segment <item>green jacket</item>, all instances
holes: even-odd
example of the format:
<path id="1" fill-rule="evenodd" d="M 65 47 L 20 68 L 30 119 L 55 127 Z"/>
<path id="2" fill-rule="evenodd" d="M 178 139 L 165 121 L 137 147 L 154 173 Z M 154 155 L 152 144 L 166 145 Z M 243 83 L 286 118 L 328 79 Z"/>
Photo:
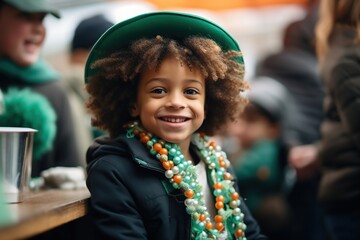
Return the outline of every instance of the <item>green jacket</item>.
<path id="1" fill-rule="evenodd" d="M 240 194 L 242 195 L 251 211 L 256 210 L 258 206 L 265 197 L 280 191 L 283 177 L 280 161 L 280 143 L 275 140 L 261 140 L 248 150 L 244 152 L 242 156 L 237 161 L 235 165 L 235 172 L 238 179 L 238 185 L 240 190 Z"/>

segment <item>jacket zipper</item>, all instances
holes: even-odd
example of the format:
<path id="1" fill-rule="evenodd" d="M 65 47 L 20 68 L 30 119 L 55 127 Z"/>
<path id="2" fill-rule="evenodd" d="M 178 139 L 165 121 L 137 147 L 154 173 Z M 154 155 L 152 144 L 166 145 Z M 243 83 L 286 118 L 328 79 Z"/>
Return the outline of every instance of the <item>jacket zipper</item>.
<path id="1" fill-rule="evenodd" d="M 138 158 L 135 158 L 135 159 L 139 165 L 141 167 L 151 170 L 164 174 L 165 174 L 165 170 L 161 168 L 160 168 L 150 165 L 146 162 Z"/>

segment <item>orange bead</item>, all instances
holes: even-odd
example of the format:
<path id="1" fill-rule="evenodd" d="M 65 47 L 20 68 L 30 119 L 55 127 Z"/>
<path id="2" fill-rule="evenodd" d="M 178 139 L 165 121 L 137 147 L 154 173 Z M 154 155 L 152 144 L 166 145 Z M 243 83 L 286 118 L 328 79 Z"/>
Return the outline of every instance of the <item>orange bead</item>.
<path id="1" fill-rule="evenodd" d="M 226 166 L 226 162 L 224 161 L 219 161 L 219 166 L 223 168 L 227 167 Z"/>
<path id="2" fill-rule="evenodd" d="M 221 222 L 223 222 L 223 216 L 222 216 L 218 214 L 218 215 L 215 216 L 214 219 L 216 223 Z"/>
<path id="3" fill-rule="evenodd" d="M 190 189 L 189 189 L 185 191 L 185 196 L 188 198 L 193 198 L 194 194 L 194 191 Z"/>
<path id="4" fill-rule="evenodd" d="M 243 236 L 243 231 L 241 229 L 237 229 L 234 234 L 235 234 L 236 238 L 238 238 Z"/>
<path id="5" fill-rule="evenodd" d="M 161 151 L 160 149 L 159 154 L 163 155 L 164 153 L 164 155 L 168 155 L 168 150 L 165 148 L 161 148 Z"/>
<path id="6" fill-rule="evenodd" d="M 151 138 L 147 135 L 145 135 L 141 137 L 140 140 L 142 143 L 147 143 L 150 139 Z"/>
<path id="7" fill-rule="evenodd" d="M 170 168 L 173 168 L 174 166 L 174 162 L 170 160 L 171 161 L 168 161 L 170 165 Z"/>
<path id="8" fill-rule="evenodd" d="M 211 222 L 206 222 L 205 226 L 206 228 L 206 229 L 210 230 L 214 227 L 213 226 Z"/>
<path id="9" fill-rule="evenodd" d="M 220 161 L 224 161 L 224 157 L 223 156 L 219 156 L 218 159 Z"/>
<path id="10" fill-rule="evenodd" d="M 233 200 L 237 200 L 239 198 L 239 194 L 237 192 L 233 192 L 231 195 L 231 196 Z"/>
<path id="11" fill-rule="evenodd" d="M 163 161 L 162 164 L 163 168 L 167 170 L 170 170 L 171 169 L 171 165 L 170 165 L 169 161 Z"/>
<path id="12" fill-rule="evenodd" d="M 216 202 L 224 202 L 225 200 L 225 198 L 221 195 L 220 195 L 216 197 Z"/>
<path id="13" fill-rule="evenodd" d="M 140 132 L 139 136 L 140 138 L 146 135 L 146 133 L 144 132 Z"/>
<path id="14" fill-rule="evenodd" d="M 216 183 L 213 185 L 214 189 L 222 189 L 222 185 L 219 181 L 218 183 Z"/>
<path id="15" fill-rule="evenodd" d="M 222 202 L 216 202 L 215 205 L 216 209 L 218 209 L 218 210 L 223 208 L 224 207 L 224 203 Z"/>
<path id="16" fill-rule="evenodd" d="M 215 148 L 216 146 L 216 144 L 213 140 L 212 143 L 211 141 L 209 145 Z"/>
<path id="17" fill-rule="evenodd" d="M 157 152 L 158 152 L 162 149 L 162 145 L 160 143 L 156 143 L 153 145 L 153 149 Z"/>
<path id="18" fill-rule="evenodd" d="M 215 224 L 215 227 L 219 232 L 224 228 L 224 224 L 220 222 L 219 222 Z"/>
<path id="19" fill-rule="evenodd" d="M 200 214 L 199 220 L 202 222 L 206 220 L 206 215 L 204 214 Z"/>
<path id="20" fill-rule="evenodd" d="M 232 175 L 231 174 L 226 172 L 225 174 L 224 172 L 224 179 L 227 180 L 231 180 L 232 179 Z"/>
<path id="21" fill-rule="evenodd" d="M 174 182 L 179 184 L 182 180 L 182 177 L 178 174 L 174 176 L 173 177 Z"/>

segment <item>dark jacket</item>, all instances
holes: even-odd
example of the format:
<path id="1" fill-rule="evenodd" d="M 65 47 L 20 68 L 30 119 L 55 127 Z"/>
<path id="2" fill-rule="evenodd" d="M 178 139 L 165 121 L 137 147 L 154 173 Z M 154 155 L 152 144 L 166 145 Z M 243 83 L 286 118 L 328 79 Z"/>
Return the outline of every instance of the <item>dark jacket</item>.
<path id="1" fill-rule="evenodd" d="M 38 161 L 33 161 L 32 170 L 32 176 L 36 177 L 40 175 L 41 171 L 45 170 L 51 167 L 60 166 L 71 167 L 80 166 L 81 164 L 79 153 L 75 140 L 75 133 L 71 116 L 70 108 L 66 93 L 66 91 L 59 80 L 53 74 L 41 73 L 41 70 L 28 71 L 32 73 L 28 80 L 21 77 L 26 77 L 26 68 L 23 75 L 20 67 L 18 71 L 14 70 L 18 66 L 12 65 L 8 65 L 14 67 L 13 72 L 3 67 L 0 67 L 0 87 L 3 92 L 5 92 L 10 88 L 16 87 L 20 89 L 24 88 L 28 88 L 44 96 L 49 102 L 53 108 L 56 114 L 56 136 L 55 136 L 53 148 L 42 156 Z M 46 65 L 38 68 L 45 71 Z M 1 62 L 1 64 L 9 64 L 8 60 L 7 62 Z"/>
<path id="2" fill-rule="evenodd" d="M 322 76 L 326 90 L 326 94 L 324 102 L 325 119 L 321 127 L 322 133 L 322 148 L 319 155 L 322 165 L 322 177 L 319 192 L 319 199 L 326 212 L 360 212 L 360 208 L 359 204 L 360 200 L 360 44 L 354 42 L 356 32 L 348 28 L 337 26 L 331 38 L 329 49 L 329 54 L 326 58 L 322 72 Z"/>
<path id="3" fill-rule="evenodd" d="M 135 138 L 127 138 L 121 135 L 118 139 L 112 140 L 105 138 L 98 139 L 90 148 L 87 153 L 88 169 L 87 185 L 91 193 L 91 198 L 89 208 L 89 213 L 99 233 L 98 239 L 142 239 L 183 240 L 190 239 L 191 229 L 190 215 L 186 213 L 184 202 L 185 198 L 182 192 L 172 187 L 165 176 L 165 172 L 160 162 L 151 156 L 149 152 L 141 142 Z M 242 201 L 241 208 L 245 216 L 247 227 L 246 233 L 247 239 L 268 239 L 260 235 L 257 224 Z"/>

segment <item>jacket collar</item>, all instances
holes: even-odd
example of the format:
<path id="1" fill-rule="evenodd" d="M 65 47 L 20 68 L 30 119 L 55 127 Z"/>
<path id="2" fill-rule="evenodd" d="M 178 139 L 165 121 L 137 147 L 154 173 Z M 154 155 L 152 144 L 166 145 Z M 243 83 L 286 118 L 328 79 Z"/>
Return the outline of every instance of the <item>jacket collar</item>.
<path id="1" fill-rule="evenodd" d="M 135 137 L 131 138 L 127 138 L 124 134 L 120 137 L 124 140 L 124 142 L 130 150 L 131 155 L 132 153 L 133 160 L 137 161 L 140 165 L 146 166 L 154 168 L 158 168 L 161 172 L 165 172 L 160 161 L 156 159 L 153 155 L 151 155 L 149 150 L 136 138 Z"/>

